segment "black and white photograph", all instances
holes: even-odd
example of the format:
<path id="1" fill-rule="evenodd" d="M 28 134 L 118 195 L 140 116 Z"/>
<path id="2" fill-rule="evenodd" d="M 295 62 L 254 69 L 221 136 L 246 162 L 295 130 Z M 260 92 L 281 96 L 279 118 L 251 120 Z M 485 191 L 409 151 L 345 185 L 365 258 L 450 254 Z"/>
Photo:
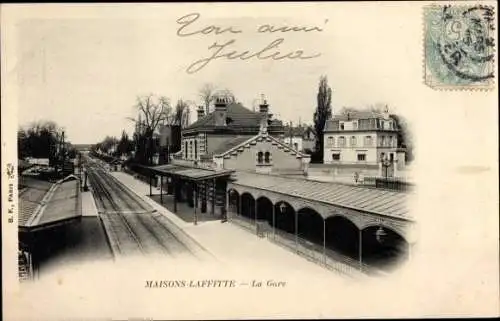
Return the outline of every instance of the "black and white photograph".
<path id="1" fill-rule="evenodd" d="M 7 320 L 128 319 L 239 319 L 461 316 L 498 316 L 498 118 L 496 2 L 453 2 L 204 3 L 2 5 L 2 251 L 4 316 Z"/>

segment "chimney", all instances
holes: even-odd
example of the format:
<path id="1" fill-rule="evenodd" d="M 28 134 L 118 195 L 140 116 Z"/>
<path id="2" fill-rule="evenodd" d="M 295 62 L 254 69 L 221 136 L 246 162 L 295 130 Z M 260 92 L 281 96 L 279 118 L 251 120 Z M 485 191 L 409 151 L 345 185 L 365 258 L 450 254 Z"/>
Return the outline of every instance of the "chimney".
<path id="1" fill-rule="evenodd" d="M 204 117 L 205 115 L 205 111 L 203 107 L 204 106 L 199 106 L 198 110 L 197 111 L 197 118 L 198 120 Z"/>
<path id="2" fill-rule="evenodd" d="M 223 97 L 217 97 L 215 103 L 215 112 L 214 110 L 215 116 L 215 126 L 226 126 L 227 108 L 227 100 Z"/>
<path id="3" fill-rule="evenodd" d="M 266 99 L 265 98 L 263 94 L 261 96 L 262 100 L 260 105 L 259 106 L 259 112 L 262 114 L 267 114 L 269 110 L 269 106 Z"/>

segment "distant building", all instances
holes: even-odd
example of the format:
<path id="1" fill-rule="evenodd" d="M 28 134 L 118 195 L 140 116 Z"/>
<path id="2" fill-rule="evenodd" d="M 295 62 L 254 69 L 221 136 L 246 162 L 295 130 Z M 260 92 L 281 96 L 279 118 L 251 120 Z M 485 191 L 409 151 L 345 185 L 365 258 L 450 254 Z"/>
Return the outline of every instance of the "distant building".
<path id="1" fill-rule="evenodd" d="M 239 103 L 228 103 L 226 99 L 222 98 L 217 98 L 215 105 L 215 110 L 211 113 L 205 116 L 203 107 L 198 108 L 198 120 L 186 128 L 182 129 L 182 135 L 181 158 L 186 160 L 199 161 L 204 156 L 211 155 L 230 140 L 236 137 L 243 137 L 250 138 L 259 133 L 261 119 L 265 116 L 267 123 L 267 132 L 271 135 L 277 137 L 282 137 L 284 133 L 282 122 L 276 119 L 272 119 L 267 102 L 263 101 L 259 108 L 259 112 L 254 112 L 246 108 Z"/>
<path id="2" fill-rule="evenodd" d="M 324 132 L 324 164 L 335 164 L 342 168 L 358 169 L 367 173 L 377 173 L 383 176 L 395 176 L 397 170 L 402 170 L 405 166 L 405 149 L 399 148 L 398 135 L 398 128 L 396 120 L 390 116 L 387 109 L 383 112 L 368 112 L 364 111 L 350 112 L 339 115 L 335 115 L 332 119 L 327 121 Z"/>
<path id="3" fill-rule="evenodd" d="M 315 138 L 314 131 L 312 126 L 304 126 L 301 125 L 297 126 L 286 126 L 284 135 L 283 140 L 284 143 L 293 147 L 293 148 L 302 152 L 309 151 L 307 150 L 313 151 L 315 147 Z"/>

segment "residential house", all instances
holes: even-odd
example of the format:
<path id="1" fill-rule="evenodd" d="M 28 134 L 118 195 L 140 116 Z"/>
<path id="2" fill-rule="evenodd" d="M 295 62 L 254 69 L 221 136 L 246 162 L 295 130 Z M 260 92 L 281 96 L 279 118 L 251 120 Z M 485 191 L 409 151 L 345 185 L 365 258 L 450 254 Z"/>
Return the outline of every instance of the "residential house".
<path id="1" fill-rule="evenodd" d="M 405 165 L 405 150 L 399 147 L 398 136 L 399 129 L 396 120 L 390 116 L 387 109 L 383 112 L 361 111 L 347 113 L 333 116 L 333 118 L 327 121 L 324 132 L 324 164 L 334 164 L 341 169 L 350 169 L 354 171 L 361 171 L 368 174 L 377 174 L 383 176 L 396 176 L 398 170 L 404 169 Z"/>

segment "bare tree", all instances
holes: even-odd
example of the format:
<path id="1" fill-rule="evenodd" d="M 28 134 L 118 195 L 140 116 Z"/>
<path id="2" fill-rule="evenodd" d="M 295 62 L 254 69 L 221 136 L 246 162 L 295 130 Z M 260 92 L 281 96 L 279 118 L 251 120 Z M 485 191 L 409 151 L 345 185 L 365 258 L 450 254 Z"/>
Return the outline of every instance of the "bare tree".
<path id="1" fill-rule="evenodd" d="M 173 121 L 172 108 L 169 99 L 164 96 L 155 97 L 152 93 L 148 95 L 137 97 L 137 101 L 134 107 L 138 112 L 138 118 L 129 117 L 128 119 L 136 123 L 136 132 L 135 134 L 137 146 L 137 151 L 140 162 L 147 162 L 151 163 L 154 152 L 153 134 L 158 130 L 160 125 L 171 122 Z"/>
<path id="2" fill-rule="evenodd" d="M 210 112 L 210 108 L 212 104 L 215 100 L 216 88 L 213 84 L 209 83 L 206 83 L 199 91 L 199 96 L 205 108 L 205 113 L 208 115 Z"/>

